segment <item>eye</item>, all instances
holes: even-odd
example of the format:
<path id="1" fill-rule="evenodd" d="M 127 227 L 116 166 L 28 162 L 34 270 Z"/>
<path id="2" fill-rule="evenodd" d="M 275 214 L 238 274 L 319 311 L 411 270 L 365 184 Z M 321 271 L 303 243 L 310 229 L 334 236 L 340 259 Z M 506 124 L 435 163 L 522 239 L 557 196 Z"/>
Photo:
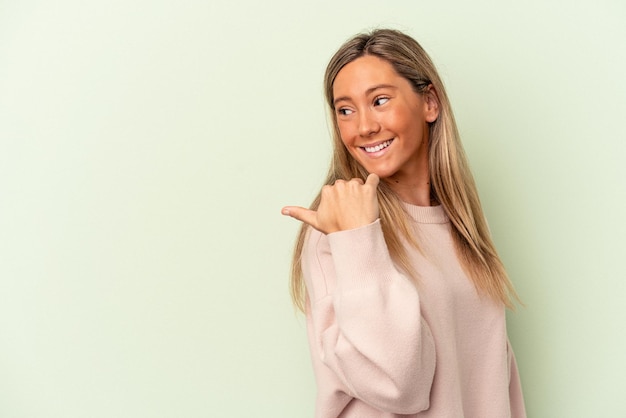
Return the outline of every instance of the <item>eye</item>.
<path id="1" fill-rule="evenodd" d="M 389 97 L 383 96 L 379 96 L 374 99 L 374 106 L 379 106 L 384 104 L 388 102 L 389 101 Z"/>
<path id="2" fill-rule="evenodd" d="M 353 112 L 351 109 L 347 108 L 340 108 L 336 110 L 339 115 L 346 116 L 352 114 Z"/>

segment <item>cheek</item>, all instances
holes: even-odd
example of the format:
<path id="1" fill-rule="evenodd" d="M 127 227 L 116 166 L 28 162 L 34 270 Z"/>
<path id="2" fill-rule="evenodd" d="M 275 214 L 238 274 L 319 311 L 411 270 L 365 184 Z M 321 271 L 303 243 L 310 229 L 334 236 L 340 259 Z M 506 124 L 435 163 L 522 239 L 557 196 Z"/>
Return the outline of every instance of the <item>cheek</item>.
<path id="1" fill-rule="evenodd" d="M 353 142 L 353 138 L 354 136 L 352 131 L 353 131 L 349 123 L 338 123 L 338 128 L 340 137 L 343 144 L 347 146 L 351 144 Z"/>
<path id="2" fill-rule="evenodd" d="M 357 151 L 353 145 L 354 145 L 354 141 L 350 141 L 349 139 L 344 139 L 342 136 L 342 142 L 344 150 L 354 158 L 358 160 L 359 156 Z"/>
<path id="3" fill-rule="evenodd" d="M 406 112 L 395 112 L 389 114 L 386 120 L 387 126 L 392 127 L 397 130 L 401 131 L 405 131 L 410 130 L 415 123 L 415 115 L 405 111 Z"/>
<path id="4" fill-rule="evenodd" d="M 355 143 L 354 136 L 350 133 L 350 129 L 347 129 L 347 127 L 345 124 L 344 126 L 338 125 L 339 131 L 339 136 L 340 142 L 343 146 L 346 151 L 355 158 L 357 157 L 356 152 L 354 148 Z"/>
<path id="5" fill-rule="evenodd" d="M 419 141 L 423 135 L 424 128 L 428 129 L 427 128 L 427 124 L 423 121 L 416 115 L 407 114 L 405 115 L 397 115 L 394 121 L 394 125 L 397 130 L 407 135 L 411 138 L 415 138 Z"/>

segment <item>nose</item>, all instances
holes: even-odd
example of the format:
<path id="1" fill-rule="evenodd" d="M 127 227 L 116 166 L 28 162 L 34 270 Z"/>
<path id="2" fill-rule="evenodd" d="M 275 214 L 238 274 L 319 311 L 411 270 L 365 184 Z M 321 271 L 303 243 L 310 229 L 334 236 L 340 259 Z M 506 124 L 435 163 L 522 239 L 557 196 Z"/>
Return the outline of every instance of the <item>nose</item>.
<path id="1" fill-rule="evenodd" d="M 364 111 L 360 112 L 359 123 L 359 133 L 362 137 L 366 137 L 376 133 L 380 130 L 380 125 L 374 115 L 372 115 L 370 111 Z"/>

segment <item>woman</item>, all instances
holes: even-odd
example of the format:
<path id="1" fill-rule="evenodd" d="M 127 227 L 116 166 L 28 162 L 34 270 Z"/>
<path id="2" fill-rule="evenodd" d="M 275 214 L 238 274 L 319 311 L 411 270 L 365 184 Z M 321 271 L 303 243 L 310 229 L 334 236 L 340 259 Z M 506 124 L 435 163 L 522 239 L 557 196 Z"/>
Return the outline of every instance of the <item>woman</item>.
<path id="1" fill-rule="evenodd" d="M 506 334 L 505 309 L 516 296 L 491 240 L 445 90 L 432 61 L 416 41 L 399 31 L 378 30 L 356 36 L 345 43 L 332 58 L 325 73 L 325 93 L 334 126 L 334 155 L 326 183 L 309 209 L 287 205 L 281 212 L 303 222 L 294 255 L 292 285 L 293 302 L 306 313 L 308 335 L 318 389 L 316 417 L 419 417 L 482 418 L 525 417 L 525 412 L 517 368 Z"/>

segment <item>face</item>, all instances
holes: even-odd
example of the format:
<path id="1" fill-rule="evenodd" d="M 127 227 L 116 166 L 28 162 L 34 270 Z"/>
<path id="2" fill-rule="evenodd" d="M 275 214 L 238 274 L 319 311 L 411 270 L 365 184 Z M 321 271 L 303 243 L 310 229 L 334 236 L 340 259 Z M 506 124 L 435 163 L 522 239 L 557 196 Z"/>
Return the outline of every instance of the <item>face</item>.
<path id="1" fill-rule="evenodd" d="M 344 66 L 336 76 L 333 86 L 335 116 L 342 141 L 349 152 L 368 172 L 377 174 L 381 178 L 395 183 L 428 180 L 428 122 L 434 122 L 438 115 L 438 107 L 435 95 L 429 91 L 424 94 L 416 93 L 408 80 L 399 75 L 388 62 L 375 56 L 365 55 Z"/>

